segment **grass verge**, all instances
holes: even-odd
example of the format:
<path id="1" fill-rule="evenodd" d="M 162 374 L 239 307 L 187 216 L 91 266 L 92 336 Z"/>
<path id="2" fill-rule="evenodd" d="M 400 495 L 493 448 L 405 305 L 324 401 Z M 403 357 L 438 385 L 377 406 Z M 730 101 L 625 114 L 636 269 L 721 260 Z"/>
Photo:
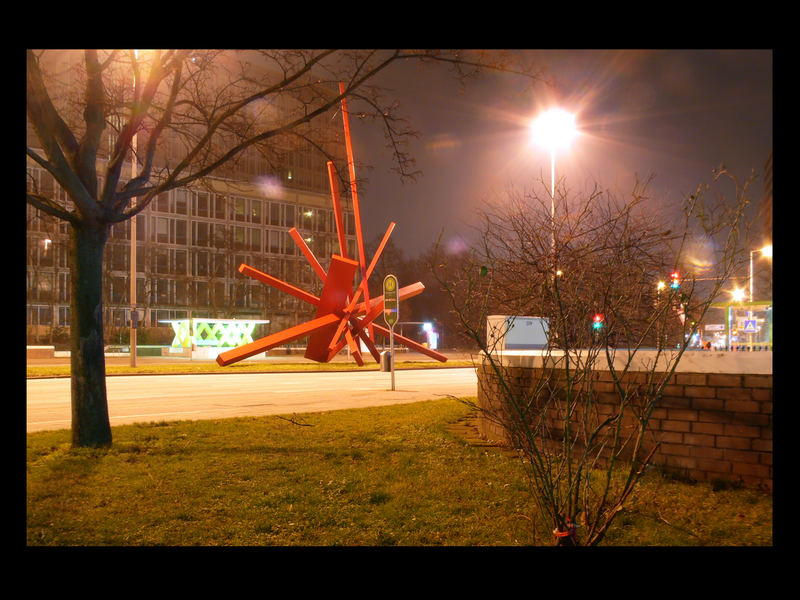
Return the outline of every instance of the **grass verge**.
<path id="1" fill-rule="evenodd" d="M 367 363 L 362 367 L 357 367 L 356 363 L 346 362 L 316 363 L 312 362 L 281 362 L 275 363 L 253 362 L 242 362 L 221 368 L 216 362 L 185 362 L 174 364 L 155 363 L 149 364 L 141 364 L 134 367 L 123 365 L 106 365 L 106 375 L 155 374 L 239 373 L 278 372 L 319 371 L 379 370 L 379 364 Z M 452 360 L 444 364 L 434 361 L 397 361 L 395 366 L 396 370 L 410 369 L 470 367 L 475 366 L 470 360 Z M 46 377 L 69 377 L 71 372 L 70 365 L 63 365 L 27 366 L 27 378 Z"/>
<path id="2" fill-rule="evenodd" d="M 295 424 L 282 417 L 237 418 L 211 421 L 138 424 L 114 427 L 114 446 L 103 450 L 71 449 L 69 430 L 27 434 L 27 542 L 28 546 L 119 545 L 192 546 L 234 545 L 325 546 L 509 546 L 538 543 L 548 526 L 535 520 L 520 463 L 507 453 L 471 444 L 448 428 L 468 415 L 469 408 L 454 399 L 300 415 Z M 772 545 L 772 496 L 748 490 L 714 490 L 710 485 L 679 482 L 654 473 L 645 478 L 639 494 L 619 518 L 605 545 Z"/>

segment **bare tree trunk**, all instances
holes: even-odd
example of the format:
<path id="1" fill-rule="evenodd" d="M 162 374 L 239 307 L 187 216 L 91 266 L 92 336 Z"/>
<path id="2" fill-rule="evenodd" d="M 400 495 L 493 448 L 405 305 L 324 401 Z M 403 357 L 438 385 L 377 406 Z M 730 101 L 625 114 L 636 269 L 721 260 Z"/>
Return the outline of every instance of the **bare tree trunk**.
<path id="1" fill-rule="evenodd" d="M 102 277 L 103 251 L 109 229 L 106 224 L 83 223 L 72 226 L 70 235 L 71 295 L 71 371 L 72 443 L 74 447 L 111 446 L 112 440 L 106 393 L 103 324 Z"/>

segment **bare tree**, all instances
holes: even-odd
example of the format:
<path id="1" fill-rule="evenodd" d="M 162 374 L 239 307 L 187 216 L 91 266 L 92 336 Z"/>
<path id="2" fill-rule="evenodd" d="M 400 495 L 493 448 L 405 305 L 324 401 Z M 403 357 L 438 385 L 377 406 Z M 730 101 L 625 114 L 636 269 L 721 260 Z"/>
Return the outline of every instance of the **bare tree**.
<path id="1" fill-rule="evenodd" d="M 257 151 L 277 169 L 297 144 L 311 145 L 328 160 L 338 160 L 329 127 L 323 127 L 345 96 L 351 100 L 352 114 L 373 118 L 383 126 L 400 177 L 413 178 L 416 172 L 405 142 L 413 132 L 372 80 L 394 64 L 410 59 L 451 65 L 457 76 L 468 78 L 487 68 L 535 78 L 537 74 L 527 67 L 517 69 L 502 53 L 444 51 L 364 50 L 267 51 L 173 50 L 143 52 L 84 50 L 81 56 L 72 51 L 47 52 L 27 50 L 27 117 L 38 140 L 26 145 L 26 156 L 53 176 L 69 198 L 65 203 L 29 190 L 26 201 L 40 210 L 70 223 L 72 436 L 74 446 L 110 445 L 112 440 L 106 399 L 101 290 L 103 250 L 112 224 L 121 222 L 142 211 L 154 197 L 173 188 L 184 187 L 212 174 L 222 174 L 247 152 Z M 81 57 L 65 82 L 58 79 L 59 74 L 48 69 L 49 57 L 60 58 L 67 54 Z M 133 137 L 137 135 L 136 175 L 129 178 L 122 170 L 131 153 Z"/>
<path id="2" fill-rule="evenodd" d="M 645 197 L 646 186 L 637 186 L 629 200 L 623 202 L 596 188 L 583 197 L 567 197 L 562 186 L 557 203 L 562 213 L 551 221 L 550 194 L 513 194 L 484 210 L 479 243 L 455 276 L 445 277 L 447 261 L 440 255 L 431 263 L 465 332 L 480 349 L 479 401 L 469 403 L 485 418 L 505 431 L 505 438 L 518 451 L 528 475 L 531 494 L 540 515 L 552 525 L 555 542 L 562 545 L 599 544 L 645 471 L 659 445 L 648 430 L 648 423 L 668 383 L 712 301 L 744 258 L 740 241 L 748 184 L 737 188 L 734 201 L 714 200 L 705 185 L 686 199 L 680 220 L 654 216 L 653 204 Z M 491 314 L 545 316 L 549 325 L 549 344 L 524 375 L 505 359 L 498 344 L 507 330 L 488 331 L 486 317 Z M 686 248 L 696 235 L 713 238 L 717 248 L 712 274 L 693 272 Z M 679 272 L 674 284 L 658 290 L 657 281 Z M 599 371 L 609 372 L 611 378 L 600 384 Z M 713 283 L 701 289 L 699 278 Z"/>

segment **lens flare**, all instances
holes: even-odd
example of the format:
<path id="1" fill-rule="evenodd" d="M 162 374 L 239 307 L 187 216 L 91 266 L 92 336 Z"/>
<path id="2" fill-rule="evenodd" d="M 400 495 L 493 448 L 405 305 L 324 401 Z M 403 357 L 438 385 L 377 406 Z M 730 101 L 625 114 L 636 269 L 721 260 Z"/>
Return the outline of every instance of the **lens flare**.
<path id="1" fill-rule="evenodd" d="M 284 194 L 284 189 L 279 179 L 274 176 L 259 176 L 254 181 L 254 182 L 266 197 L 278 199 L 282 198 Z"/>
<path id="2" fill-rule="evenodd" d="M 688 244 L 686 254 L 686 261 L 695 275 L 701 275 L 705 274 L 713 267 L 715 251 L 715 246 L 712 240 L 706 237 L 696 237 Z"/>

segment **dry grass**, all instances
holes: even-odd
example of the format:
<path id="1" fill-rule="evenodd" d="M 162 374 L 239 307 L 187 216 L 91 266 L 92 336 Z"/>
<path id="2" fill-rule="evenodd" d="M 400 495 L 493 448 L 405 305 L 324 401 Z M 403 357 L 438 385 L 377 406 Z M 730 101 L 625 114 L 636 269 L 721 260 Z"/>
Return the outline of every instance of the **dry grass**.
<path id="1" fill-rule="evenodd" d="M 114 428 L 114 446 L 104 450 L 71 449 L 69 431 L 31 433 L 27 437 L 27 544 L 65 546 L 141 545 L 336 546 L 506 546 L 548 543 L 544 522 L 535 525 L 520 463 L 508 454 L 470 444 L 447 428 L 468 413 L 468 407 L 453 399 L 410 404 L 299 415 L 297 424 L 280 417 L 239 418 L 214 421 L 139 424 Z M 627 508 L 607 538 L 606 545 L 772 545 L 772 495 L 741 490 L 713 490 L 711 486 L 670 480 L 655 473 L 646 478 L 635 501 Z"/>

